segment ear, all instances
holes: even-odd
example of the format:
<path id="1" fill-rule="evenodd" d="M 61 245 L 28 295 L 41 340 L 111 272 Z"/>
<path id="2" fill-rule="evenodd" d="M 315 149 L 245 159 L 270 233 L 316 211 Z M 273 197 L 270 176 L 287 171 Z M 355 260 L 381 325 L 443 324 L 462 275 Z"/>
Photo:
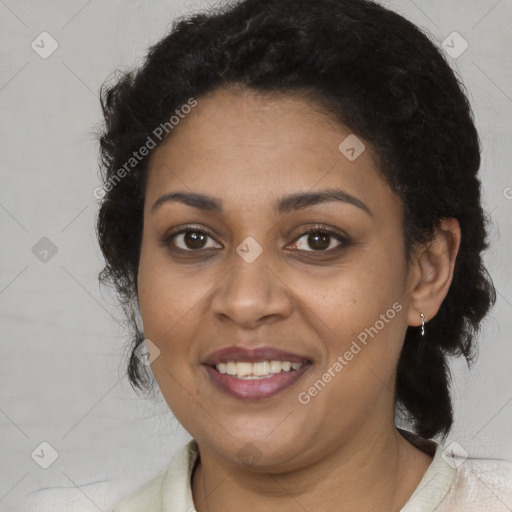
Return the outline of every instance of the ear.
<path id="1" fill-rule="evenodd" d="M 415 252 L 411 263 L 410 278 L 410 297 L 408 313 L 408 326 L 421 326 L 420 312 L 424 314 L 426 323 L 436 315 L 449 290 L 452 281 L 456 258 L 460 247 L 461 233 L 458 221 L 454 218 L 442 218 L 435 230 L 434 238 L 431 242 L 418 248 Z"/>

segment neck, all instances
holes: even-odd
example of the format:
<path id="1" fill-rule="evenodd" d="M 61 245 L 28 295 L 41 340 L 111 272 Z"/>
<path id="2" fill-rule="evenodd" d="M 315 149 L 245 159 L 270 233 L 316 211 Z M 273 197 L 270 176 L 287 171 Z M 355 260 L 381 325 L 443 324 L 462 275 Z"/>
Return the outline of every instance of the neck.
<path id="1" fill-rule="evenodd" d="M 385 431 L 381 430 L 373 435 L 363 431 L 348 444 L 342 446 L 312 464 L 281 473 L 258 472 L 221 459 L 212 451 L 201 449 L 201 459 L 192 478 L 192 491 L 197 512 L 216 512 L 239 509 L 249 512 L 265 510 L 278 510 L 288 512 L 300 510 L 316 510 L 320 507 L 325 512 L 346 512 L 356 510 L 397 512 L 413 493 L 433 459 L 416 448 L 402 437 L 393 426 Z"/>

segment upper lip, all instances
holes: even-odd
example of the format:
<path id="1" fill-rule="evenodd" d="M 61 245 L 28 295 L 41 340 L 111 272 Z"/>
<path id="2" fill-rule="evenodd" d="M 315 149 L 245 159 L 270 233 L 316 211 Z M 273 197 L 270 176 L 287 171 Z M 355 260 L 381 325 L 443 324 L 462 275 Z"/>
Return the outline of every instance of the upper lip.
<path id="1" fill-rule="evenodd" d="M 274 360 L 294 362 L 298 363 L 311 361 L 308 357 L 302 356 L 298 354 L 281 350 L 271 346 L 266 346 L 250 349 L 239 346 L 231 346 L 214 351 L 207 355 L 201 363 L 205 365 L 215 365 L 221 362 L 235 361 L 254 362 L 269 360 Z"/>

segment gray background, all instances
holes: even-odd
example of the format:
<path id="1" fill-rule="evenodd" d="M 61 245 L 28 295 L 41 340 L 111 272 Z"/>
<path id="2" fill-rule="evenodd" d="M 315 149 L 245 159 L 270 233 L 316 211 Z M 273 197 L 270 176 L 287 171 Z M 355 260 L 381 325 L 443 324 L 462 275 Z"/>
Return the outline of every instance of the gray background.
<path id="1" fill-rule="evenodd" d="M 155 401 L 144 401 L 133 392 L 125 376 L 127 348 L 120 313 L 112 296 L 96 282 L 103 260 L 96 243 L 94 227 L 96 204 L 92 189 L 98 186 L 96 131 L 102 119 L 97 94 L 100 85 L 115 68 L 125 70 L 140 63 L 147 47 L 163 35 L 174 17 L 207 6 L 207 2 L 170 0 L 144 1 L 94 0 L 52 1 L 0 0 L 0 181 L 0 223 L 2 236 L 0 268 L 1 348 L 0 395 L 0 511 L 109 511 L 124 497 L 164 469 L 189 436 L 173 418 L 161 396 Z M 498 304 L 483 326 L 479 359 L 471 372 L 460 359 L 452 362 L 456 421 L 447 443 L 456 442 L 472 456 L 512 459 L 512 378 L 510 374 L 512 292 L 510 266 L 512 199 L 512 121 L 512 65 L 510 57 L 512 0 L 440 1 L 401 0 L 384 3 L 430 32 L 438 45 L 456 30 L 470 45 L 458 58 L 448 58 L 466 84 L 482 140 L 484 203 L 492 218 L 491 247 L 485 259 L 498 290 Z M 30 45 L 45 30 L 59 43 L 56 51 L 44 60 Z M 47 470 L 40 467 L 31 456 L 36 447 L 42 461 L 51 451 L 37 447 L 45 440 L 58 452 L 58 458 Z M 56 254 L 41 262 L 31 249 L 45 236 L 58 248 Z"/>

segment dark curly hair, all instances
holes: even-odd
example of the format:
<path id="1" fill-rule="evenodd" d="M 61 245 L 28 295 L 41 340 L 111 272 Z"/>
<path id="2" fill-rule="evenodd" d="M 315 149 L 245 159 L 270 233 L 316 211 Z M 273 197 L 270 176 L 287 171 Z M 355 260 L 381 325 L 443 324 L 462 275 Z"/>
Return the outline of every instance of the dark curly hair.
<path id="1" fill-rule="evenodd" d="M 429 321 L 426 337 L 420 336 L 417 328 L 408 327 L 397 367 L 395 403 L 397 414 L 411 423 L 418 434 L 428 438 L 440 434 L 447 435 L 453 423 L 448 356 L 464 355 L 469 367 L 476 355 L 475 339 L 482 320 L 496 300 L 495 288 L 482 260 L 482 251 L 488 247 L 486 227 L 488 220 L 481 206 L 480 183 L 477 174 L 480 164 L 480 144 L 469 103 L 460 82 L 434 42 L 417 27 L 399 15 L 369 0 L 246 0 L 175 20 L 169 33 L 149 49 L 142 66 L 101 85 L 101 103 L 106 124 L 100 136 L 101 173 L 104 189 L 97 219 L 97 235 L 106 263 L 99 275 L 100 283 L 114 285 L 131 329 L 132 345 L 127 372 L 133 389 L 148 390 L 155 384 L 135 353 L 145 339 L 138 321 L 137 275 L 143 224 L 143 207 L 149 157 L 143 158 L 119 180 L 119 171 L 155 130 L 188 101 L 223 87 L 235 86 L 262 93 L 296 94 L 326 109 L 357 135 L 368 141 L 378 159 L 380 172 L 403 204 L 403 230 L 407 262 L 415 245 L 429 242 L 441 218 L 454 217 L 459 221 L 462 235 L 451 287 L 436 316 Z"/>

